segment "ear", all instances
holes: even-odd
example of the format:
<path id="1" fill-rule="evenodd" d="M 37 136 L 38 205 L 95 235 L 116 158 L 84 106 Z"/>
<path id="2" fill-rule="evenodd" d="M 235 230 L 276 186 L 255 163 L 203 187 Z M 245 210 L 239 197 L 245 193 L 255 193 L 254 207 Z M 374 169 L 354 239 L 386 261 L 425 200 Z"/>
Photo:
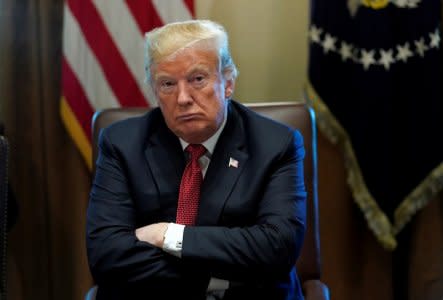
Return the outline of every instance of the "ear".
<path id="1" fill-rule="evenodd" d="M 235 86 L 235 81 L 233 79 L 229 79 L 225 81 L 225 98 L 230 99 L 233 94 Z"/>

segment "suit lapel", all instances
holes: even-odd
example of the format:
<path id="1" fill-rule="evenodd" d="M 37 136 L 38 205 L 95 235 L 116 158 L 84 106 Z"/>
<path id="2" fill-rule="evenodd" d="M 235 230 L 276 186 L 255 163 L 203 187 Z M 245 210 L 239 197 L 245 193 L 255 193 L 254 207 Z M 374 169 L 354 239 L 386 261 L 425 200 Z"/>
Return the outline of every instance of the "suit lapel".
<path id="1" fill-rule="evenodd" d="M 154 123 L 158 124 L 148 139 L 147 146 L 145 150 L 145 156 L 152 173 L 154 181 L 156 182 L 160 195 L 160 196 L 165 194 L 175 190 L 176 188 L 177 194 L 181 178 L 185 165 L 185 159 L 179 140 L 167 127 L 162 118 Z"/>
<path id="2" fill-rule="evenodd" d="M 248 154 L 245 147 L 245 140 L 244 131 L 240 117 L 230 103 L 227 123 L 217 143 L 208 168 L 201 190 L 201 196 L 197 220 L 197 224 L 212 225 L 217 224 L 221 212 L 234 186 L 246 164 L 248 158 Z"/>

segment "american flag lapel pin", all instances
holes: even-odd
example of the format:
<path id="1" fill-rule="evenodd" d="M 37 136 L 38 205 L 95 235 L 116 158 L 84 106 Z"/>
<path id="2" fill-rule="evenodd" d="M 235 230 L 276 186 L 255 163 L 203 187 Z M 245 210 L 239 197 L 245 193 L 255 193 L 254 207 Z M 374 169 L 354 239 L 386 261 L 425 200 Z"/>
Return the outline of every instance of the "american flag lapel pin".
<path id="1" fill-rule="evenodd" d="M 239 164 L 238 160 L 234 159 L 235 158 L 230 157 L 228 165 L 228 167 L 238 168 Z"/>

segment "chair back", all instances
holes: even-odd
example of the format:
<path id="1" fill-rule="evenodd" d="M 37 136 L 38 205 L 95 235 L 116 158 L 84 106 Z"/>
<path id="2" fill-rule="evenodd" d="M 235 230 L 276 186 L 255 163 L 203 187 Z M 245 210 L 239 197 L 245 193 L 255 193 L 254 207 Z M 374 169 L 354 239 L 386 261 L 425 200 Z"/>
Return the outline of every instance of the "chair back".
<path id="1" fill-rule="evenodd" d="M 318 214 L 317 170 L 317 156 L 315 115 L 313 110 L 303 103 L 287 102 L 271 102 L 267 103 L 247 103 L 244 105 L 261 114 L 299 130 L 303 135 L 306 154 L 304 162 L 304 171 L 306 188 L 308 193 L 307 218 L 307 230 L 301 254 L 297 262 L 297 271 L 301 281 L 314 280 L 320 279 L 321 273 L 320 244 L 319 237 Z M 93 156 L 94 166 L 97 156 L 97 148 L 98 137 L 100 130 L 114 122 L 128 118 L 139 116 L 147 112 L 149 108 L 113 108 L 100 111 L 95 114 L 93 120 Z"/>

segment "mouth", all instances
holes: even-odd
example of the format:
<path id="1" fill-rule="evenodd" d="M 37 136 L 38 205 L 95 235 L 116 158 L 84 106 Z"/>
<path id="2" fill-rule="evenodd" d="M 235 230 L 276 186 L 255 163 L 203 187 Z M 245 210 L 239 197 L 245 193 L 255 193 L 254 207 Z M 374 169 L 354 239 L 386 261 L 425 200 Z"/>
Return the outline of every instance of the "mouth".
<path id="1" fill-rule="evenodd" d="M 184 114 L 177 117 L 178 122 L 179 121 L 189 121 L 197 119 L 200 116 L 197 114 Z"/>

